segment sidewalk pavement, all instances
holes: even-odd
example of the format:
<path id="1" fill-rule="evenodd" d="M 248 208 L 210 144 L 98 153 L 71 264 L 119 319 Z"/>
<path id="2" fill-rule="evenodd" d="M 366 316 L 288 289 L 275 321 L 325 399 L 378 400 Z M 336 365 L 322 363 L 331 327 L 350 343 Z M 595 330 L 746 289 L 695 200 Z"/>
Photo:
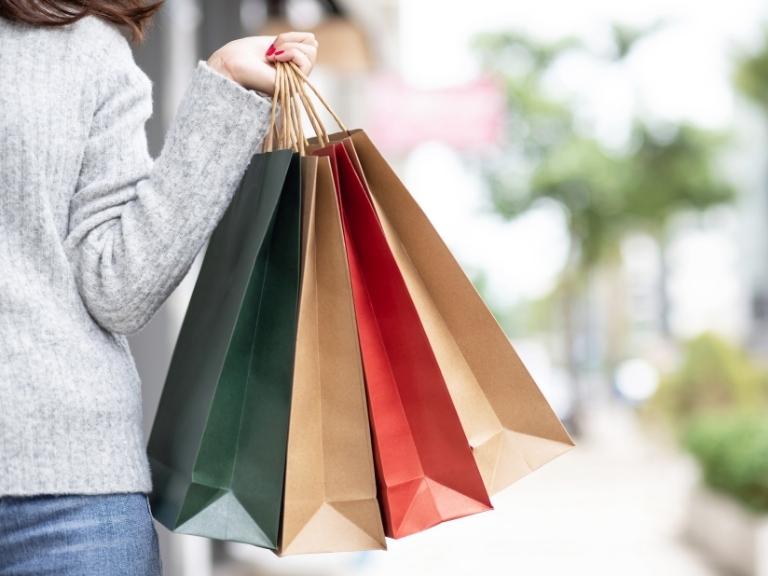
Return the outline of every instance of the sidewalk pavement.
<path id="1" fill-rule="evenodd" d="M 679 533 L 689 491 L 696 479 L 693 464 L 676 452 L 649 441 L 631 412 L 614 408 L 601 410 L 591 415 L 586 434 L 575 449 L 521 481 L 494 499 L 495 511 L 448 523 L 399 541 L 390 541 L 389 552 L 315 556 L 278 559 L 268 552 L 241 545 L 230 545 L 231 553 L 249 565 L 217 569 L 217 576 L 285 575 L 296 576 L 480 576 L 720 576 L 682 542 Z"/>

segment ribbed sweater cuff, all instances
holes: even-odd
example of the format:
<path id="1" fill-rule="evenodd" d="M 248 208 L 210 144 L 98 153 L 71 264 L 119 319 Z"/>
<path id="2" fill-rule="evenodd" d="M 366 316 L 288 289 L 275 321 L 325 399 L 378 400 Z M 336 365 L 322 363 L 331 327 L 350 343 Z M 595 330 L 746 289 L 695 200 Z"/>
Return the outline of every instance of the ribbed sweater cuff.
<path id="1" fill-rule="evenodd" d="M 245 88 L 213 70 L 204 61 L 200 61 L 194 73 L 166 139 L 165 145 L 154 170 L 155 179 L 169 180 L 177 184 L 182 182 L 209 183 L 212 189 L 220 191 L 222 182 L 210 182 L 218 180 L 230 183 L 239 179 L 253 154 L 257 152 L 268 129 L 272 100 L 259 93 Z M 204 195 L 208 192 L 205 186 L 183 191 L 184 196 L 197 193 Z M 205 165 L 192 165 L 203 161 Z M 224 189 L 233 189 L 225 184 Z"/>
<path id="2" fill-rule="evenodd" d="M 264 106 L 271 107 L 271 98 L 266 94 L 260 91 L 247 89 L 213 69 L 205 61 L 199 60 L 195 74 L 201 77 L 201 83 L 206 83 L 213 91 L 221 93 L 223 97 L 230 99 L 231 104 L 247 108 L 251 107 L 253 115 L 259 115 Z"/>

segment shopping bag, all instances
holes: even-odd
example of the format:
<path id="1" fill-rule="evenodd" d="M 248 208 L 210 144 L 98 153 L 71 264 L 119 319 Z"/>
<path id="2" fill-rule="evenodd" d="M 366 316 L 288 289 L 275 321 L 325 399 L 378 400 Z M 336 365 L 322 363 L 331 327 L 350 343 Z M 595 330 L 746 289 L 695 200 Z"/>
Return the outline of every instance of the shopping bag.
<path id="1" fill-rule="evenodd" d="M 175 348 L 148 447 L 154 487 L 151 499 L 154 516 L 170 530 L 275 549 L 278 544 L 296 334 L 300 248 L 300 201 L 301 181 L 299 157 L 288 149 L 254 155 L 237 192 L 210 240 Z"/>
<path id="2" fill-rule="evenodd" d="M 573 442 L 526 369 L 504 333 L 428 219 L 389 165 L 362 130 L 355 130 L 334 137 L 344 142 L 348 153 L 370 192 L 388 241 L 417 310 L 450 392 L 489 493 L 494 494 L 573 447 Z"/>
<path id="3" fill-rule="evenodd" d="M 365 189 L 352 164 L 343 144 L 337 143 L 313 152 L 331 160 L 341 211 L 368 398 L 380 497 L 387 535 L 396 538 L 424 530 L 441 522 L 490 509 L 489 499 L 436 360 Z"/>
<path id="4" fill-rule="evenodd" d="M 343 240 L 340 217 L 330 165 L 328 158 L 302 157 L 303 195 L 302 280 L 286 469 L 281 546 L 280 554 L 350 551 L 386 548 L 377 497 L 364 384 L 350 282 Z"/>

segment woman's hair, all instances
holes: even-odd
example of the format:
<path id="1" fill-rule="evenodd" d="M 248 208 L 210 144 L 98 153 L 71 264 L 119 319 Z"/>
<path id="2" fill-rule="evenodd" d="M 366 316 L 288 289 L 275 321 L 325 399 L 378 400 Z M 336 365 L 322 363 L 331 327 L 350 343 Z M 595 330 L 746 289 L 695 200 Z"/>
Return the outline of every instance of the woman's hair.
<path id="1" fill-rule="evenodd" d="M 88 15 L 94 15 L 128 29 L 136 42 L 142 40 L 145 29 L 150 19 L 161 7 L 163 0 L 146 1 L 142 0 L 0 0 L 0 16 L 9 20 L 39 26 L 61 26 L 70 24 Z"/>

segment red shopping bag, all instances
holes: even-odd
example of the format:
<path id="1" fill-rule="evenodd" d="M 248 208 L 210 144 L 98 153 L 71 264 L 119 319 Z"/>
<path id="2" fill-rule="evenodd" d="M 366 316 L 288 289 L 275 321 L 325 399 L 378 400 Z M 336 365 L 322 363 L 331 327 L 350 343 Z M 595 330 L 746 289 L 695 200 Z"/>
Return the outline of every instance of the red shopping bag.
<path id="1" fill-rule="evenodd" d="M 490 501 L 438 364 L 398 266 L 389 247 L 369 196 L 342 143 L 335 143 L 314 153 L 330 157 L 339 198 L 367 390 L 377 476 L 387 536 L 397 538 L 424 530 L 441 522 L 491 509 Z"/>

